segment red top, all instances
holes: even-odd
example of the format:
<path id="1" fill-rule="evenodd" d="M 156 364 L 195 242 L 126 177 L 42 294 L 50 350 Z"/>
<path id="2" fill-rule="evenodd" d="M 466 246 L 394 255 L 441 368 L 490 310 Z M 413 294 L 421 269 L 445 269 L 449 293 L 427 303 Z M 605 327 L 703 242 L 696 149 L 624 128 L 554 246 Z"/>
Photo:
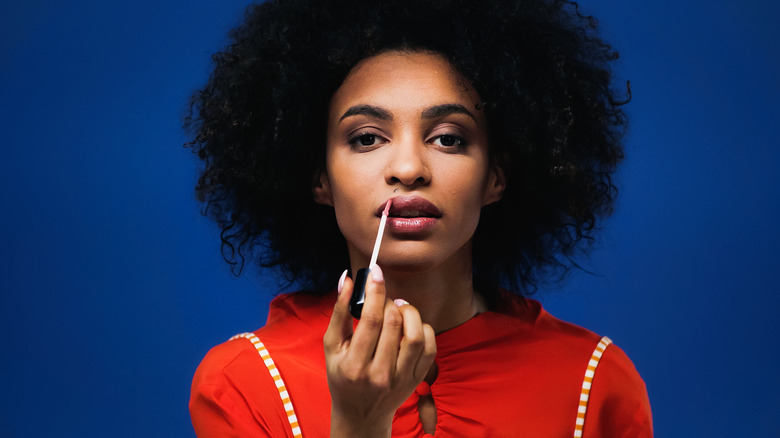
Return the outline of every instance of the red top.
<path id="1" fill-rule="evenodd" d="M 425 437 L 417 412 L 417 401 L 421 393 L 432 393 L 437 413 L 435 436 L 444 437 L 569 437 L 573 436 L 583 379 L 590 359 L 600 337 L 590 331 L 554 318 L 537 301 L 517 298 L 507 315 L 489 311 L 478 315 L 461 325 L 436 336 L 438 376 L 430 388 L 420 388 L 396 411 L 392 431 L 392 437 Z M 240 337 L 214 347 L 200 364 L 193 380 L 190 404 L 191 417 L 198 437 L 293 437 L 290 425 L 274 381 L 252 343 Z M 278 296 L 272 301 L 266 326 L 254 332 L 266 347 L 281 374 L 294 407 L 303 437 L 328 437 L 330 425 L 330 396 L 326 378 L 322 341 L 335 301 L 335 293 L 324 296 L 299 293 Z M 618 346 L 610 345 L 603 354 L 593 379 L 583 437 L 652 437 L 651 413 L 645 386 L 632 363 Z"/>

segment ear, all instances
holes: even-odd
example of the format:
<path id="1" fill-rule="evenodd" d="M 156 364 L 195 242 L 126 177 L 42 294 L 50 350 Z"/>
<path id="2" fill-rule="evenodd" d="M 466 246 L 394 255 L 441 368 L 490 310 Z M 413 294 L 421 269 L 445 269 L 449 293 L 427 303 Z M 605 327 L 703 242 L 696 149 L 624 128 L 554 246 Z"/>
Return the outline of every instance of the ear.
<path id="1" fill-rule="evenodd" d="M 493 164 L 488 177 L 488 182 L 483 199 L 483 206 L 497 202 L 501 199 L 506 186 L 506 177 L 503 168 L 497 164 Z"/>
<path id="2" fill-rule="evenodd" d="M 315 175 L 312 184 L 312 191 L 315 202 L 323 205 L 334 206 L 329 178 L 325 170 L 319 170 Z"/>

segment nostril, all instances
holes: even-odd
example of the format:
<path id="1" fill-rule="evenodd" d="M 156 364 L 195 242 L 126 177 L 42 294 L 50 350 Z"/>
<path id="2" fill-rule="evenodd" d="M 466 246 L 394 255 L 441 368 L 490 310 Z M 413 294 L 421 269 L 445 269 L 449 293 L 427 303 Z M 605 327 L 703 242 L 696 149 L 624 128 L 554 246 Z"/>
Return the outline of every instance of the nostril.
<path id="1" fill-rule="evenodd" d="M 399 163 L 395 166 L 391 165 L 386 169 L 384 177 L 389 184 L 401 184 L 405 186 L 422 185 L 426 184 L 430 179 L 430 170 L 424 165 L 407 166 L 401 165 L 403 163 Z"/>

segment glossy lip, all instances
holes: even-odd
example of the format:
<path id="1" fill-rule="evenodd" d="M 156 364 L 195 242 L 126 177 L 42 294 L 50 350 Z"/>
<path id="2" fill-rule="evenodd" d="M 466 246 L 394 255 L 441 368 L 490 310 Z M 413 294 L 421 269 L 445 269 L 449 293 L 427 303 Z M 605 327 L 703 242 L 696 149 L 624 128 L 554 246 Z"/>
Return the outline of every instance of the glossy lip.
<path id="1" fill-rule="evenodd" d="M 387 225 L 392 234 L 405 235 L 410 237 L 426 233 L 435 227 L 442 215 L 439 209 L 432 203 L 426 199 L 420 196 L 401 196 L 392 198 L 392 202 L 387 220 Z M 396 216 L 406 210 L 412 210 L 419 211 L 420 216 L 406 217 Z M 380 216 L 386 204 L 382 204 L 376 214 Z"/>
<path id="2" fill-rule="evenodd" d="M 420 196 L 396 196 L 398 197 L 391 198 L 392 202 L 388 216 L 388 220 L 392 218 L 398 219 L 398 214 L 405 210 L 415 210 L 420 212 L 421 216 L 408 218 L 408 219 L 429 218 L 440 218 L 442 215 L 439 209 L 432 203 L 426 199 Z M 378 208 L 376 212 L 376 216 L 381 216 L 387 201 L 384 201 Z"/>
<path id="3" fill-rule="evenodd" d="M 388 217 L 387 227 L 393 235 L 404 235 L 408 237 L 419 236 L 421 237 L 426 234 L 437 225 L 439 219 L 432 217 L 410 217 L 406 218 L 398 217 Z"/>

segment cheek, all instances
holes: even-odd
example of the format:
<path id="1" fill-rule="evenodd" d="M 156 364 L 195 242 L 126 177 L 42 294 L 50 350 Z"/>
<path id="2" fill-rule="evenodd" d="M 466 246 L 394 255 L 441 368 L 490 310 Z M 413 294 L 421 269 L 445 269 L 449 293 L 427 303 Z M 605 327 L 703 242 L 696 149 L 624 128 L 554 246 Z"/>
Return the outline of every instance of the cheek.
<path id="1" fill-rule="evenodd" d="M 368 195 L 376 179 L 376 171 L 358 160 L 342 160 L 337 161 L 338 164 L 329 167 L 329 172 L 335 207 L 337 211 L 346 207 L 355 208 L 357 203 Z"/>
<path id="2" fill-rule="evenodd" d="M 463 207 L 467 207 L 473 210 L 475 205 L 481 207 L 482 201 L 486 190 L 488 177 L 486 167 L 481 160 L 473 160 L 444 167 L 440 172 L 441 183 L 453 199 L 459 200 Z"/>
<path id="3" fill-rule="evenodd" d="M 465 233 L 472 235 L 476 229 L 479 222 L 482 207 L 487 183 L 486 173 L 479 164 L 475 164 L 472 166 L 460 168 L 458 173 L 453 173 L 447 181 L 448 193 L 451 199 L 456 200 L 456 204 L 452 206 L 459 211 L 459 220 L 457 226 Z"/>
<path id="4" fill-rule="evenodd" d="M 346 239 L 351 242 L 370 240 L 370 230 L 366 228 L 376 207 L 373 202 L 372 189 L 377 185 L 372 183 L 376 178 L 376 171 L 369 168 L 365 163 L 361 163 L 341 157 L 334 157 L 328 166 L 328 170 L 335 213 L 339 228 Z"/>

